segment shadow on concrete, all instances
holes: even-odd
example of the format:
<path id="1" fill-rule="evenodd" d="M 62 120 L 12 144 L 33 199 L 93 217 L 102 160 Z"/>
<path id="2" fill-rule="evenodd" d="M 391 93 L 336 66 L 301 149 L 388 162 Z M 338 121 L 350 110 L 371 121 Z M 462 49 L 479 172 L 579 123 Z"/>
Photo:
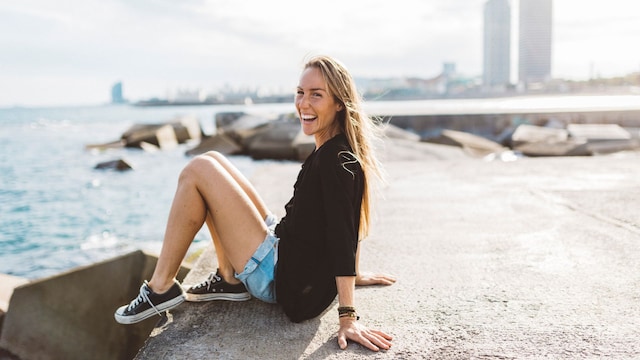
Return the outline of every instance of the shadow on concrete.
<path id="1" fill-rule="evenodd" d="M 216 301 L 200 303 L 185 303 L 170 312 L 168 322 L 154 330 L 149 339 L 135 359 L 179 358 L 187 354 L 193 358 L 235 359 L 240 357 L 249 359 L 258 358 L 299 358 L 303 355 L 316 334 L 321 321 L 317 318 L 301 323 L 292 323 L 284 314 L 278 305 L 270 304 L 255 299 L 244 302 Z"/>

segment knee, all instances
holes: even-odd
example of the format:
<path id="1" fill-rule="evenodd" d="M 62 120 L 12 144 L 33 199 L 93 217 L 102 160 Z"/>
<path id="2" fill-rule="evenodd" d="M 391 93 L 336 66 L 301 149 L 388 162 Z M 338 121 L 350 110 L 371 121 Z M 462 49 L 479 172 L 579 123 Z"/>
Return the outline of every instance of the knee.
<path id="1" fill-rule="evenodd" d="M 197 156 L 190 160 L 187 164 L 182 170 L 179 177 L 179 182 L 193 181 L 201 177 L 203 174 L 211 172 L 211 170 L 216 168 L 215 160 L 205 154 Z"/>
<path id="2" fill-rule="evenodd" d="M 203 154 L 200 156 L 205 156 L 213 159 L 217 161 L 220 161 L 226 157 L 221 153 L 217 151 L 208 151 Z"/>

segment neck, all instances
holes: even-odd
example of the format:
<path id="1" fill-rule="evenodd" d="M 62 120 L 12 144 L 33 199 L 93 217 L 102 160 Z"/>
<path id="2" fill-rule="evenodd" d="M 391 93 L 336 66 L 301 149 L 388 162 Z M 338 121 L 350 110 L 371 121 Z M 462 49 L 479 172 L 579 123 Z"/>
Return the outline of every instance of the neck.
<path id="1" fill-rule="evenodd" d="M 336 129 L 332 130 L 334 131 L 329 131 L 322 133 L 318 133 L 314 135 L 315 145 L 316 145 L 316 149 L 320 148 L 322 145 L 340 133 L 340 131 Z"/>

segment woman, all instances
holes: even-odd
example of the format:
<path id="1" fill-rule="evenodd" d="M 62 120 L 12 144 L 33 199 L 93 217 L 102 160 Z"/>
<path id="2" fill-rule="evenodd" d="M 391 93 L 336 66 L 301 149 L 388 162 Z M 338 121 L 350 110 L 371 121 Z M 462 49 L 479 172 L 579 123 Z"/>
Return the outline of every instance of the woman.
<path id="1" fill-rule="evenodd" d="M 370 219 L 370 201 L 372 180 L 379 178 L 380 172 L 370 144 L 373 128 L 370 120 L 362 111 L 359 96 L 352 78 L 344 66 L 331 57 L 321 56 L 308 61 L 301 75 L 295 101 L 303 132 L 314 137 L 316 149 L 305 161 L 295 183 L 293 196 L 285 207 L 286 215 L 278 224 L 252 186 L 232 164 L 220 154 L 213 151 L 195 158 L 182 170 L 169 216 L 161 253 L 151 280 L 142 284 L 139 296 L 128 305 L 120 307 L 114 315 L 119 323 L 134 323 L 176 306 L 186 299 L 190 301 L 226 300 L 239 301 L 248 300 L 252 295 L 266 302 L 281 304 L 287 316 L 295 323 L 318 316 L 338 297 L 339 324 L 338 341 L 340 348 L 345 349 L 349 338 L 375 351 L 391 347 L 391 337 L 383 332 L 369 329 L 357 320 L 354 298 L 354 285 L 391 284 L 396 280 L 389 275 L 358 273 L 359 240 L 367 235 Z M 205 222 L 211 232 L 218 260 L 218 271 L 203 282 L 188 289 L 185 294 L 175 276 L 193 238 Z"/>

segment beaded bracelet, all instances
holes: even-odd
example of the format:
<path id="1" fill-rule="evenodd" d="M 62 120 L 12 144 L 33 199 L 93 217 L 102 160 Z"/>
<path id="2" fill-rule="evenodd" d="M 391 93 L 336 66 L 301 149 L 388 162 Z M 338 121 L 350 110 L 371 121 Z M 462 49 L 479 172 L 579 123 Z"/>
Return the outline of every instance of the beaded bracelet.
<path id="1" fill-rule="evenodd" d="M 338 307 L 338 313 L 341 314 L 349 312 L 354 312 L 356 311 L 355 307 L 351 306 L 340 306 L 342 307 Z"/>
<path id="2" fill-rule="evenodd" d="M 355 320 L 359 320 L 360 318 L 357 314 L 355 308 L 351 306 L 344 306 L 338 308 L 339 318 L 345 318 L 343 317 L 354 318 Z"/>

